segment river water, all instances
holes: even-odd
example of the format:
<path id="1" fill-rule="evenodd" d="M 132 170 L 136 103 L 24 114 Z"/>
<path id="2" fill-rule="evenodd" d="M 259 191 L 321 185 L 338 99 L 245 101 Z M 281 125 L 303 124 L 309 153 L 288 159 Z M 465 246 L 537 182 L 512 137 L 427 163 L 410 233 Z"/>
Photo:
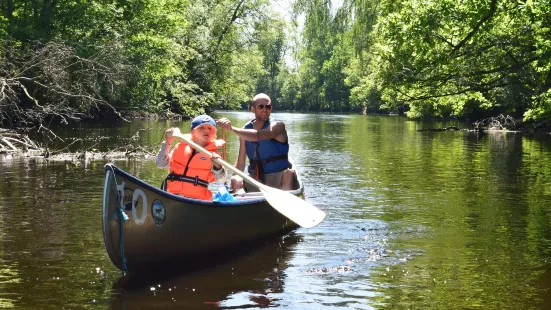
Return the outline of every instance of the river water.
<path id="1" fill-rule="evenodd" d="M 101 226 L 101 199 L 106 161 L 48 161 L 37 159 L 0 157 L 0 307 L 20 309 L 194 309 L 201 308 L 252 309 L 270 307 L 290 309 L 475 309 L 551 309 L 551 136 L 507 133 L 478 134 L 466 131 L 448 132 L 430 132 L 417 130 L 454 125 L 467 128 L 463 123 L 413 122 L 400 117 L 320 114 L 274 113 L 275 117 L 285 121 L 289 134 L 292 158 L 306 188 L 306 199 L 327 213 L 327 219 L 317 227 L 297 230 L 279 240 L 246 252 L 213 266 L 189 266 L 191 271 L 149 278 L 125 277 L 112 265 L 104 248 Z M 166 128 L 176 124 L 185 132 L 190 124 L 150 120 L 137 120 L 129 123 L 81 125 L 59 132 L 67 141 L 83 138 L 79 145 L 103 151 L 125 144 L 158 145 Z M 154 185 L 159 185 L 167 172 L 156 167 L 151 159 L 114 160 L 117 166 Z M 251 113 L 219 111 L 216 115 L 229 117 L 235 125 L 241 126 L 251 117 Z M 236 137 L 228 133 L 228 161 L 235 161 L 238 144 Z"/>

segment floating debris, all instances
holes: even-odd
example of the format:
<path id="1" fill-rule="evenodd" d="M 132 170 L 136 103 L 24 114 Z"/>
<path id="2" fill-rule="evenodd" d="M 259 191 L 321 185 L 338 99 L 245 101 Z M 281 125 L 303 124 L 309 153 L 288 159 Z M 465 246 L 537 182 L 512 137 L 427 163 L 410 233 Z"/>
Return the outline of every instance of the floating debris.
<path id="1" fill-rule="evenodd" d="M 306 273 L 316 274 L 320 274 L 339 273 L 343 273 L 350 272 L 353 270 L 351 266 L 335 266 L 337 267 L 323 268 L 320 269 L 316 268 L 306 270 Z"/>

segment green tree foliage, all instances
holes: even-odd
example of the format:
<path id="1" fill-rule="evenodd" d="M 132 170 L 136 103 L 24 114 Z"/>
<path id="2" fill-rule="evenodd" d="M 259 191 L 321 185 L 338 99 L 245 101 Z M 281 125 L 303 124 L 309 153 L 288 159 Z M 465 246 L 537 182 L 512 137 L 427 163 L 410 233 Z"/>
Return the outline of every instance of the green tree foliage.
<path id="1" fill-rule="evenodd" d="M 302 34 L 304 43 L 300 50 L 299 78 L 301 85 L 301 106 L 307 109 L 324 110 L 328 108 L 337 110 L 360 109 L 374 111 L 381 109 L 405 113 L 411 117 L 435 116 L 446 117 L 475 117 L 503 113 L 534 120 L 550 117 L 551 55 L 551 3 L 547 1 L 499 1 L 495 0 L 443 1 L 382 1 L 368 0 L 346 1 L 338 8 L 332 7 L 330 1 L 311 0 L 295 0 L 295 11 L 306 16 Z"/>
<path id="2" fill-rule="evenodd" d="M 417 2 L 382 3 L 379 21 L 374 30 L 374 44 L 370 51 L 380 57 L 374 58 L 380 69 L 375 76 L 383 82 L 382 96 L 390 109 L 407 102 L 410 107 L 409 116 L 435 115 L 440 116 L 462 116 L 471 114 L 478 109 L 490 110 L 520 115 L 533 107 L 534 99 L 538 97 L 549 71 L 539 72 L 542 64 L 549 62 L 547 56 L 538 55 L 538 36 L 534 22 L 545 23 L 543 16 L 534 14 L 532 9 L 517 2 L 501 2 L 493 1 L 471 1 L 460 3 L 449 1 L 429 1 L 420 6 Z"/>
<path id="3" fill-rule="evenodd" d="M 277 101 L 281 109 L 296 110 L 300 110 L 299 101 L 301 97 L 300 82 L 300 78 L 297 72 L 286 66 L 280 71 L 277 80 L 278 85 L 281 85 L 280 96 Z"/>
<path id="4" fill-rule="evenodd" d="M 64 51 L 71 51 L 71 58 L 89 64 L 91 60 L 99 71 L 94 83 L 86 83 L 86 93 L 99 103 L 99 108 L 113 106 L 121 110 L 130 109 L 148 112 L 171 111 L 191 115 L 207 112 L 218 106 L 234 108 L 251 98 L 260 80 L 268 77 L 273 89 L 281 60 L 286 43 L 281 31 L 285 25 L 270 13 L 269 1 L 265 0 L 214 1 L 210 0 L 191 1 L 187 0 L 35 0 L 5 0 L 0 3 L 0 47 L 11 46 L 15 48 L 0 49 L 0 77 L 6 81 L 1 98 L 4 104 L 11 103 L 16 111 L 30 96 L 41 104 L 54 100 L 48 93 L 52 86 L 41 79 L 45 73 L 35 55 L 43 46 L 59 46 Z M 80 80 L 86 76 L 74 72 L 83 72 L 82 67 L 61 65 L 57 67 L 48 66 L 49 70 L 62 72 L 67 85 L 75 84 L 82 85 Z M 74 99 L 72 108 L 78 113 L 89 111 L 89 105 L 79 105 L 78 99 Z M 65 95 L 76 98 L 84 92 L 73 89 Z M 32 68 L 23 72 L 21 66 L 36 63 Z M 29 96 L 24 95 L 23 87 L 30 91 Z M 47 56 L 54 59 L 60 55 L 53 55 Z M 50 54 L 56 50 L 49 48 Z"/>
<path id="5" fill-rule="evenodd" d="M 281 94 L 281 83 L 277 79 L 284 62 L 286 43 L 285 31 L 286 25 L 282 20 L 276 20 L 265 19 L 255 25 L 254 37 L 257 42 L 257 46 L 263 57 L 262 68 L 262 73 L 258 78 L 256 88 L 257 93 L 261 92 L 270 94 L 273 102 L 277 104 Z"/>
<path id="6" fill-rule="evenodd" d="M 351 108 L 349 104 L 350 88 L 345 83 L 345 69 L 354 53 L 352 45 L 347 12 L 342 11 L 332 14 L 331 1 L 314 0 L 316 1 L 295 1 L 295 9 L 298 14 L 303 14 L 305 18 L 303 33 L 303 44 L 298 56 L 300 64 L 298 72 L 300 95 L 298 101 L 299 109 L 304 110 L 331 111 L 347 111 Z"/>
<path id="7" fill-rule="evenodd" d="M 44 66 L 32 66 L 32 70 L 23 70 L 20 66 L 37 61 L 37 52 L 46 46 L 62 46 L 61 51 L 70 52 L 76 65 L 55 66 L 50 62 L 48 71 L 57 72 L 58 93 L 74 96 L 64 101 L 79 112 L 89 110 L 91 105 L 81 105 L 74 95 L 87 94 L 105 106 L 151 112 L 171 111 L 189 115 L 207 112 L 216 107 L 238 108 L 258 91 L 268 93 L 279 108 L 315 111 L 375 111 L 405 112 L 407 116 L 474 117 L 508 114 L 528 120 L 549 119 L 551 115 L 551 7 L 550 1 L 474 0 L 463 1 L 363 0 L 346 0 L 338 7 L 325 0 L 295 0 L 293 6 L 296 19 L 288 23 L 272 11 L 268 0 L 80 0 L 5 0 L 0 3 L 0 78 L 4 78 L 2 102 L 24 100 L 52 101 L 52 85 L 47 83 Z M 79 85 L 66 92 L 72 84 Z M 28 97 L 22 87 L 29 91 Z"/>

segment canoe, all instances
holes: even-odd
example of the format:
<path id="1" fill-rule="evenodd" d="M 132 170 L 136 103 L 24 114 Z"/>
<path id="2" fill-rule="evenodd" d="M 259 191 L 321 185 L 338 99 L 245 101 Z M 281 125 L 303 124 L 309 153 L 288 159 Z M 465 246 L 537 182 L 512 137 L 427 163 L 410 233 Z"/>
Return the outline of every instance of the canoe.
<path id="1" fill-rule="evenodd" d="M 218 202 L 199 200 L 172 194 L 145 182 L 111 164 L 107 164 L 103 198 L 102 224 L 105 248 L 113 264 L 121 270 L 133 272 L 146 269 L 154 269 L 160 266 L 168 266 L 172 263 L 188 261 L 232 251 L 239 247 L 261 242 L 273 237 L 283 235 L 298 227 L 295 223 L 283 216 L 268 204 L 261 193 L 248 193 L 241 197 L 236 197 L 236 201 Z M 304 198 L 304 188 L 297 175 L 295 187 L 291 194 Z"/>

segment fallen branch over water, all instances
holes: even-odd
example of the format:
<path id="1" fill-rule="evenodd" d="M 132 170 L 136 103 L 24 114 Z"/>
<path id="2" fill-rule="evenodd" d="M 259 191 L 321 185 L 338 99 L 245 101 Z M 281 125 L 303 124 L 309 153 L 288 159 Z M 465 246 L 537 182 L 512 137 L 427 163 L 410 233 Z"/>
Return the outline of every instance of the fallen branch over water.
<path id="1" fill-rule="evenodd" d="M 86 161 L 126 159 L 143 159 L 152 158 L 156 156 L 156 154 L 146 148 L 142 147 L 135 147 L 132 149 L 127 151 L 123 150 L 111 150 L 106 152 L 90 151 L 86 151 L 74 153 L 60 153 L 48 156 L 49 157 L 41 156 L 30 156 L 33 157 L 39 157 L 44 158 L 50 161 L 71 161 L 75 162 L 82 161 Z"/>
<path id="2" fill-rule="evenodd" d="M 155 157 L 156 153 L 149 149 L 144 147 L 134 147 L 128 150 L 112 150 L 105 152 L 91 151 L 75 152 L 55 153 L 53 154 L 47 151 L 45 152 L 35 152 L 19 153 L 18 156 L 30 158 L 43 159 L 49 161 L 68 161 L 72 162 L 95 161 L 125 159 L 146 159 Z M 0 154 L 0 160 L 2 159 L 2 155 L 6 156 L 6 154 Z"/>
<path id="3" fill-rule="evenodd" d="M 474 126 L 475 130 L 480 131 L 517 131 L 519 127 L 518 128 L 518 123 L 513 117 L 509 116 L 499 115 L 500 116 L 487 118 L 479 121 L 474 122 Z"/>
<path id="4" fill-rule="evenodd" d="M 420 129 L 417 131 L 432 131 L 436 132 L 451 131 L 457 131 L 461 130 L 461 129 L 455 126 L 447 126 L 449 127 L 439 128 L 434 128 Z"/>
<path id="5" fill-rule="evenodd" d="M 25 134 L 16 133 L 16 132 L 5 129 L 0 129 L 0 154 L 10 154 L 35 151 L 40 152 L 41 148 Z"/>
<path id="6" fill-rule="evenodd" d="M 71 146 L 78 142 L 82 142 L 82 139 L 77 139 L 69 144 L 58 150 L 51 150 L 42 146 L 30 139 L 27 135 L 18 133 L 7 129 L 0 129 L 0 159 L 4 156 L 18 156 L 45 159 L 51 161 L 79 161 L 124 159 L 141 158 L 150 158 L 156 156 L 158 145 L 153 145 L 147 146 L 128 144 L 101 152 L 95 148 L 97 143 L 83 149 L 73 152 L 69 151 Z"/>

